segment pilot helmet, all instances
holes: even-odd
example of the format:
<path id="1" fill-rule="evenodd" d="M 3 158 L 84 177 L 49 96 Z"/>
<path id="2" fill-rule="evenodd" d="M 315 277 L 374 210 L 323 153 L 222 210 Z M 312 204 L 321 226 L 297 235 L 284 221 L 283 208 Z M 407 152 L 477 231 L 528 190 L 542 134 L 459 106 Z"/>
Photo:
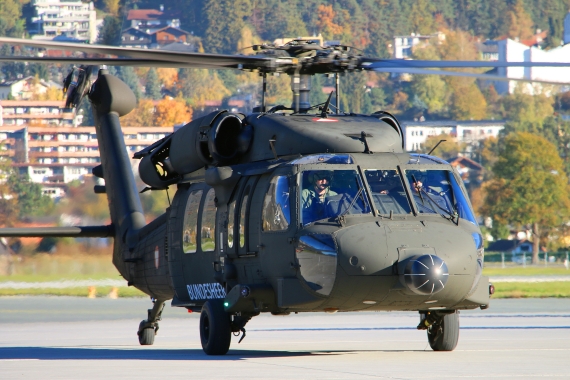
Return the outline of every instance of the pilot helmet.
<path id="1" fill-rule="evenodd" d="M 315 185 L 317 180 L 322 179 L 327 179 L 327 186 L 330 186 L 331 183 L 333 178 L 334 172 L 331 170 L 317 170 L 319 171 L 314 171 L 309 174 L 309 180 L 312 185 Z"/>

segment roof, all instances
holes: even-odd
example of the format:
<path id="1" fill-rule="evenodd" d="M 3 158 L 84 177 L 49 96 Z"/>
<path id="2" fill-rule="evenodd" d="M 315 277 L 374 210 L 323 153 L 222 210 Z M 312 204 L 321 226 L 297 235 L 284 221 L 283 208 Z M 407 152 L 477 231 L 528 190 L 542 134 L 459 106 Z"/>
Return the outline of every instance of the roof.
<path id="1" fill-rule="evenodd" d="M 511 251 L 515 249 L 521 245 L 525 243 L 532 244 L 531 242 L 525 239 L 521 240 L 516 239 L 512 240 L 508 240 L 502 239 L 503 240 L 498 240 L 489 245 L 486 251 L 505 252 Z"/>
<path id="2" fill-rule="evenodd" d="M 5 107 L 14 107 L 18 106 L 25 107 L 64 107 L 64 101 L 41 101 L 19 100 L 0 100 L 0 106 Z"/>
<path id="3" fill-rule="evenodd" d="M 127 20 L 155 20 L 160 19 L 160 18 L 163 14 L 164 13 L 159 10 L 153 9 L 133 9 L 128 11 Z"/>
<path id="4" fill-rule="evenodd" d="M 128 11 L 127 20 L 143 20 L 147 21 L 156 20 L 167 20 L 176 19 L 180 17 L 178 11 L 167 11 L 163 12 L 159 10 L 153 9 L 133 9 Z"/>
<path id="5" fill-rule="evenodd" d="M 464 167 L 468 167 L 469 169 L 476 170 L 482 170 L 484 169 L 482 165 L 481 165 L 475 161 L 469 158 L 464 156 L 459 156 L 447 161 L 453 166 L 455 166 L 460 165 Z"/>
<path id="6" fill-rule="evenodd" d="M 407 127 L 448 127 L 467 126 L 476 128 L 477 127 L 502 126 L 506 123 L 506 120 L 446 120 L 424 121 L 402 121 L 401 119 L 400 124 Z"/>
<path id="7" fill-rule="evenodd" d="M 524 40 L 520 40 L 519 42 L 525 45 L 530 47 L 535 46 L 539 44 L 545 40 L 548 34 L 547 30 L 541 32 L 536 34 L 532 37 L 529 39 Z"/>

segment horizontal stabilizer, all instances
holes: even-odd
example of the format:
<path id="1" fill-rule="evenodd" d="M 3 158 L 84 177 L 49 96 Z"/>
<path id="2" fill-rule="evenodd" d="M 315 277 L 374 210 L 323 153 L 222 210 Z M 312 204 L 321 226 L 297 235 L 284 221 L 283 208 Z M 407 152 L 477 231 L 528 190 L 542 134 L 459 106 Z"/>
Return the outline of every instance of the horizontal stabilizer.
<path id="1" fill-rule="evenodd" d="M 81 226 L 59 227 L 46 227 L 24 228 L 0 228 L 0 237 L 66 237 L 83 238 L 88 237 L 97 238 L 114 237 L 114 230 L 113 225 L 106 225 L 102 226 Z"/>

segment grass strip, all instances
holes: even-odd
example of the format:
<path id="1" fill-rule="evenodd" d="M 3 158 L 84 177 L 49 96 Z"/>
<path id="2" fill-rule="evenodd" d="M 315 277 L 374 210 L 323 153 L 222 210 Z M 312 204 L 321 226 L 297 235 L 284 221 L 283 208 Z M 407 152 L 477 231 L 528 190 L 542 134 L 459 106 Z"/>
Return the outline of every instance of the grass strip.
<path id="1" fill-rule="evenodd" d="M 492 277 L 495 276 L 536 276 L 543 275 L 570 276 L 570 270 L 568 270 L 562 266 L 554 266 L 546 267 L 538 265 L 539 266 L 527 266 L 526 268 L 521 266 L 515 266 L 503 268 L 494 266 L 489 266 L 485 265 L 483 272 L 483 275 Z"/>
<path id="2" fill-rule="evenodd" d="M 35 296 L 45 295 L 62 296 L 69 296 L 88 297 L 90 292 L 89 287 L 73 287 L 71 288 L 43 288 L 21 289 L 0 289 L 0 296 L 30 295 Z M 133 287 L 118 287 L 117 290 L 116 296 L 121 297 L 149 297 L 139 290 Z M 98 297 L 110 297 L 113 289 L 112 287 L 97 287 L 93 296 Z"/>
<path id="3" fill-rule="evenodd" d="M 570 298 L 570 282 L 542 282 L 530 283 L 518 282 L 516 283 L 499 283 L 495 284 L 495 294 L 491 297 L 496 299 L 499 298 Z"/>

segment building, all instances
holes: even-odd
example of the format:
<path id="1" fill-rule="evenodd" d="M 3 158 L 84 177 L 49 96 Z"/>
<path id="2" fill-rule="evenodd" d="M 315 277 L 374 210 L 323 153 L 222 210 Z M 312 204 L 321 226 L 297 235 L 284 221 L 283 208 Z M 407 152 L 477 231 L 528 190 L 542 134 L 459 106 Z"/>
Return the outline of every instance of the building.
<path id="1" fill-rule="evenodd" d="M 133 28 L 145 31 L 151 33 L 157 30 L 167 27 L 180 28 L 180 11 L 164 11 L 164 7 L 162 5 L 160 10 L 152 9 L 133 9 L 128 11 L 127 18 L 128 23 L 127 28 Z"/>
<path id="2" fill-rule="evenodd" d="M 74 180 L 82 180 L 87 175 L 91 175 L 91 169 L 100 163 L 100 154 L 97 142 L 95 127 L 83 127 L 61 126 L 53 127 L 15 126 L 7 127 L 0 127 L 0 138 L 5 142 L 0 154 L 11 157 L 15 166 L 21 174 L 28 174 L 31 180 L 42 185 L 44 193 L 55 198 L 63 196 L 67 188 L 67 184 Z M 143 149 L 158 140 L 173 132 L 173 128 L 157 127 L 122 127 L 127 150 L 131 154 Z"/>
<path id="3" fill-rule="evenodd" d="M 32 0 L 32 6 L 34 7 L 35 15 L 31 20 L 35 27 L 28 32 L 33 35 L 32 39 L 40 39 L 51 40 L 57 37 L 67 41 L 83 42 L 91 44 L 95 43 L 97 39 L 97 26 L 96 13 L 93 2 L 84 3 L 80 0 Z"/>
<path id="4" fill-rule="evenodd" d="M 432 35 L 421 35 L 413 33 L 411 35 L 395 36 L 393 38 L 392 53 L 392 57 L 396 59 L 407 59 L 411 58 L 413 52 L 413 48 L 419 45 L 423 44 L 428 43 L 430 39 L 437 38 L 439 42 L 445 40 L 445 34 L 439 32 Z"/>
<path id="5" fill-rule="evenodd" d="M 570 63 L 570 43 L 553 49 L 547 50 L 543 50 L 533 45 L 529 47 L 529 44 L 533 44 L 535 40 L 523 41 L 519 42 L 509 39 L 504 39 L 497 42 L 499 57 L 498 62 L 549 62 Z M 496 74 L 503 77 L 544 81 L 549 82 L 570 84 L 570 72 L 567 67 L 511 67 L 503 68 L 499 67 Z M 526 93 L 533 94 L 536 90 L 541 91 L 543 86 L 538 83 L 525 83 L 514 81 L 498 81 L 494 83 L 495 88 L 499 94 L 513 93 L 517 85 L 523 85 Z"/>
<path id="6" fill-rule="evenodd" d="M 10 99 L 27 100 L 35 96 L 46 94 L 47 91 L 51 88 L 55 88 L 58 90 L 62 90 L 62 86 L 52 81 L 36 80 L 36 78 L 31 76 L 24 78 L 11 81 L 7 81 L 0 83 L 0 100 Z"/>
<path id="7" fill-rule="evenodd" d="M 127 47 L 144 48 L 154 49 L 169 46 L 176 43 L 191 45 L 191 51 L 197 51 L 194 41 L 195 39 L 190 33 L 178 28 L 168 26 L 160 29 L 146 30 L 134 28 L 128 28 L 122 32 L 121 41 L 121 46 Z"/>
<path id="8" fill-rule="evenodd" d="M 464 156 L 460 156 L 449 160 L 448 161 L 452 167 L 454 167 L 457 172 L 461 177 L 465 185 L 469 188 L 471 184 L 476 186 L 480 185 L 483 179 L 483 175 L 484 169 L 482 165 L 471 159 Z"/>
<path id="9" fill-rule="evenodd" d="M 416 151 L 421 149 L 426 140 L 430 136 L 437 136 L 443 134 L 447 134 L 457 138 L 459 142 L 471 143 L 491 137 L 497 137 L 500 132 L 504 127 L 506 121 L 482 120 L 480 121 L 402 121 L 401 124 L 404 131 L 405 147 L 406 151 Z"/>
<path id="10" fill-rule="evenodd" d="M 60 108 L 64 105 L 62 101 L 40 101 L 18 100 L 0 100 L 0 127 L 18 126 L 20 130 L 23 126 L 76 126 L 81 124 L 84 116 L 71 112 L 64 112 L 67 110 Z"/>

